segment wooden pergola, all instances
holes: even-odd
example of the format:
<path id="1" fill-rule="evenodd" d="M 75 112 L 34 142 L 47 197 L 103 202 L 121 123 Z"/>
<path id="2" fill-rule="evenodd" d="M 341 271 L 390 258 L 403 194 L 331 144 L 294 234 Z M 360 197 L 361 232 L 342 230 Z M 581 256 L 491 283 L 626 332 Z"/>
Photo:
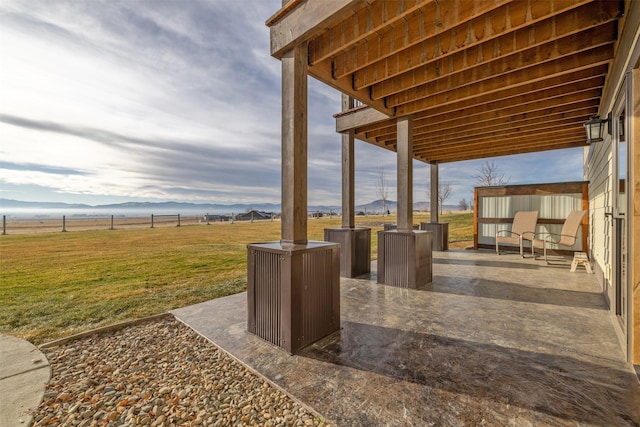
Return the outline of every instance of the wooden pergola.
<path id="1" fill-rule="evenodd" d="M 618 1 L 568 0 L 522 1 L 500 0 L 329 0 L 317 1 L 291 0 L 270 19 L 272 56 L 279 57 L 304 39 L 308 44 L 308 74 L 361 102 L 361 106 L 337 114 L 337 132 L 353 129 L 356 138 L 395 151 L 397 147 L 396 117 L 412 116 L 413 158 L 428 163 L 439 163 L 582 146 L 586 143 L 583 123 L 597 113 L 609 69 L 615 53 L 622 3 Z"/>
<path id="2" fill-rule="evenodd" d="M 354 142 L 356 138 L 397 153 L 397 229 L 378 233 L 378 283 L 412 288 L 431 281 L 431 231 L 414 231 L 412 214 L 413 160 L 431 164 L 431 206 L 437 205 L 438 167 L 441 163 L 587 146 L 583 124 L 595 116 L 605 119 L 631 70 L 640 68 L 640 2 L 610 0 L 283 0 L 283 7 L 269 19 L 271 54 L 282 62 L 282 232 L 280 241 L 249 246 L 249 330 L 292 352 L 339 328 L 339 300 L 336 288 L 340 251 L 358 254 L 343 242 L 362 240 L 354 220 Z M 330 242 L 314 242 L 307 240 L 307 80 L 309 75 L 343 93 L 342 111 L 336 114 L 336 131 L 342 134 L 342 164 L 343 236 Z M 637 337 L 635 347 L 640 352 L 640 328 L 630 329 Z M 640 210 L 630 226 L 640 228 Z M 630 156 L 637 165 L 640 159 L 632 149 Z M 432 209 L 432 221 L 437 225 L 437 209 Z M 634 266 L 631 276 L 636 278 L 640 268 Z M 256 292 L 272 288 L 262 296 Z M 629 244 L 638 247 L 635 238 Z"/>

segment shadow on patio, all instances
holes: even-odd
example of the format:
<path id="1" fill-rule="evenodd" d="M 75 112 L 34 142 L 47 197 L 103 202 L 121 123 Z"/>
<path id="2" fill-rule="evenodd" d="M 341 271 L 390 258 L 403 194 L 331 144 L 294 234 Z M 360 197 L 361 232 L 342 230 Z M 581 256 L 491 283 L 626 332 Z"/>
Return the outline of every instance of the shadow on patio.
<path id="1" fill-rule="evenodd" d="M 240 294 L 173 311 L 175 316 L 296 398 L 339 425 L 640 425 L 640 385 L 631 369 L 625 362 L 595 278 L 582 270 L 571 274 L 568 269 L 548 268 L 543 262 L 512 255 L 497 256 L 493 253 L 451 251 L 434 253 L 434 283 L 421 290 L 408 290 L 379 285 L 369 278 L 341 279 L 341 330 L 292 356 L 246 332 L 246 294 Z"/>

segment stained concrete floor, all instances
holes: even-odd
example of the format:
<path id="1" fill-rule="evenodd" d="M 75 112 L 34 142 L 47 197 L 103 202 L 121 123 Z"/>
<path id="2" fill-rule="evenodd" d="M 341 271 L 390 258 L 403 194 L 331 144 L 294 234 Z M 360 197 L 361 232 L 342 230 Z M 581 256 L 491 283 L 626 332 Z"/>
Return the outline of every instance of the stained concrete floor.
<path id="1" fill-rule="evenodd" d="M 570 274 L 568 263 L 549 267 L 539 260 L 521 259 L 518 254 L 497 256 L 490 252 L 451 251 L 434 253 L 434 282 L 420 290 L 408 290 L 375 284 L 375 276 L 341 280 L 341 330 L 308 347 L 294 357 L 246 331 L 247 311 L 246 292 L 173 311 L 175 316 L 297 399 L 311 406 L 329 421 L 341 426 L 416 425 L 459 426 L 484 425 L 539 426 L 595 425 L 599 426 L 640 425 L 640 384 L 631 366 L 626 364 L 597 281 L 582 269 Z"/>

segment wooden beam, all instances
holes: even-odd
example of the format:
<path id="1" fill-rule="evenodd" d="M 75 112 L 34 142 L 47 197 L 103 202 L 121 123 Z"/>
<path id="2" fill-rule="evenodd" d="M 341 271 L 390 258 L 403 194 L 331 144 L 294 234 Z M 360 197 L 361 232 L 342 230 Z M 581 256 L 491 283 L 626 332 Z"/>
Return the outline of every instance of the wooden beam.
<path id="1" fill-rule="evenodd" d="M 308 68 L 308 74 L 331 87 L 356 99 L 363 103 L 372 107 L 381 112 L 390 116 L 394 114 L 393 110 L 386 107 L 383 100 L 375 100 L 371 99 L 369 90 L 362 90 L 358 91 L 353 89 L 352 82 L 350 78 L 333 79 L 332 72 L 329 62 L 323 62 Z"/>
<path id="2" fill-rule="evenodd" d="M 495 138 L 483 140 L 472 140 L 452 142 L 444 141 L 437 143 L 421 143 L 415 146 L 415 153 L 421 153 L 445 154 L 459 150 L 466 152 L 470 152 L 474 150 L 482 150 L 503 147 L 507 148 L 519 144 L 526 142 L 530 142 L 541 146 L 578 137 L 582 137 L 581 145 L 585 145 L 584 130 L 580 127 L 574 127 L 565 129 L 547 129 L 542 131 L 538 134 L 531 134 L 513 135 L 506 132 L 502 135 L 496 136 Z M 395 146 L 395 141 L 391 141 L 387 144 Z"/>
<path id="3" fill-rule="evenodd" d="M 615 20 L 619 13 L 619 7 L 614 1 L 603 3 L 589 3 L 525 27 L 514 30 L 505 28 L 502 33 L 492 35 L 483 32 L 478 40 L 477 36 L 467 38 L 476 41 L 461 46 L 448 44 L 443 38 L 444 34 L 425 40 L 407 49 L 399 51 L 391 57 L 385 58 L 359 70 L 355 71 L 353 79 L 355 88 L 361 88 L 392 79 L 409 71 L 431 64 L 430 68 L 435 75 L 466 66 L 476 65 L 493 60 L 500 56 L 506 56 L 568 36 Z M 452 46 L 449 50 L 443 52 L 443 47 Z M 421 71 L 417 74 L 428 74 L 428 71 Z M 468 32 L 473 28 L 468 27 Z M 389 85 L 393 86 L 392 80 Z"/>
<path id="4" fill-rule="evenodd" d="M 438 93 L 434 95 L 427 93 L 421 88 L 416 89 L 414 94 L 404 93 L 402 100 L 399 96 L 392 102 L 386 104 L 395 107 L 397 116 L 412 113 L 480 96 L 486 97 L 509 89 L 530 86 L 536 83 L 542 83 L 554 77 L 563 76 L 567 77 L 590 68 L 608 64 L 612 57 L 612 44 L 604 47 L 569 57 L 536 66 L 500 77 L 460 87 L 455 86 L 458 81 L 446 81 L 444 90 L 434 89 Z"/>
<path id="5" fill-rule="evenodd" d="M 381 32 L 358 45 L 337 55 L 334 61 L 334 68 L 338 77 L 353 73 L 358 70 L 389 57 L 400 51 L 416 45 L 427 39 L 440 36 L 439 48 L 436 54 L 445 53 L 475 44 L 481 39 L 493 37 L 532 24 L 549 17 L 588 2 L 590 0 L 547 0 L 543 2 L 513 2 L 501 0 L 490 2 L 473 1 L 439 2 L 427 5 L 418 13 L 406 17 L 405 25 L 395 25 L 385 32 Z"/>
<path id="6" fill-rule="evenodd" d="M 498 0 L 482 2 L 471 0 L 443 3 L 439 1 L 427 3 L 416 13 L 405 14 L 401 23 L 380 30 L 368 37 L 360 43 L 349 48 L 334 54 L 333 65 L 337 77 L 348 75 L 359 69 L 379 60 L 390 56 L 399 50 L 407 48 L 439 33 L 449 30 L 482 14 L 491 12 L 508 2 L 508 0 Z"/>
<path id="7" fill-rule="evenodd" d="M 584 147 L 585 143 L 584 136 L 574 138 L 543 145 L 534 143 L 522 143 L 505 147 L 496 147 L 495 149 L 477 150 L 466 152 L 462 150 L 455 152 L 449 152 L 441 155 L 430 153 L 425 154 L 421 153 L 415 153 L 417 159 L 426 163 L 430 163 L 435 161 L 439 163 L 448 163 L 469 160 L 495 157 L 544 151 Z"/>
<path id="8" fill-rule="evenodd" d="M 445 121 L 457 117 L 471 117 L 479 114 L 511 110 L 514 114 L 552 107 L 567 106 L 590 99 L 597 105 L 601 92 L 601 87 L 606 66 L 602 66 L 599 70 L 593 69 L 584 71 L 543 82 L 544 86 L 540 83 L 533 84 L 527 87 L 508 89 L 502 92 L 456 102 L 446 105 L 439 106 L 414 114 L 416 126 L 426 126 L 431 120 L 438 121 Z M 358 136 L 377 128 L 377 124 L 355 129 Z M 388 122 L 381 122 L 383 126 Z"/>
<path id="9" fill-rule="evenodd" d="M 426 144 L 438 142 L 444 140 L 450 143 L 454 143 L 460 141 L 491 139 L 504 134 L 506 132 L 512 135 L 521 135 L 529 133 L 536 133 L 546 129 L 559 129 L 577 126 L 582 129 L 583 124 L 589 116 L 589 114 L 576 114 L 572 116 L 564 117 L 560 115 L 530 120 L 518 124 L 508 123 L 504 123 L 499 126 L 494 126 L 490 123 L 483 122 L 481 127 L 472 128 L 458 131 L 454 128 L 439 132 L 430 132 L 426 129 L 420 132 L 414 131 L 414 144 Z M 593 107 L 586 112 L 593 114 L 598 109 Z"/>
<path id="10" fill-rule="evenodd" d="M 423 7 L 435 0 L 415 0 L 410 3 L 396 0 L 378 0 L 374 2 L 363 3 L 361 7 L 339 22 L 325 31 L 310 43 L 309 65 L 313 65 L 331 58 L 340 52 L 360 43 L 384 29 L 396 24 Z"/>
<path id="11" fill-rule="evenodd" d="M 436 158 L 455 154 L 457 150 L 462 154 L 468 154 L 476 152 L 486 151 L 489 153 L 493 150 L 508 149 L 526 145 L 535 145 L 539 147 L 551 146 L 560 142 L 573 141 L 579 140 L 579 146 L 585 146 L 586 142 L 583 134 L 584 132 L 582 128 L 573 128 L 573 129 L 543 132 L 539 136 L 530 134 L 521 136 L 511 136 L 506 134 L 502 137 L 491 140 L 460 142 L 454 144 L 426 145 L 422 145 L 416 146 L 414 152 L 417 154 L 425 154 Z"/>
<path id="12" fill-rule="evenodd" d="M 418 87 L 387 97 L 387 106 L 396 107 L 399 114 L 409 111 L 415 112 L 426 108 L 430 105 L 439 105 L 483 94 L 483 95 L 550 79 L 557 76 L 567 76 L 579 71 L 609 63 L 613 57 L 613 45 L 609 44 L 574 55 L 535 65 L 509 73 L 484 79 L 476 80 L 471 72 L 464 72 L 428 83 Z"/>
<path id="13" fill-rule="evenodd" d="M 297 45 L 304 41 L 307 41 L 325 28 L 327 24 L 338 19 L 362 1 L 360 0 L 325 0 L 319 1 L 311 0 L 307 0 L 298 4 L 291 10 L 283 16 L 279 16 L 279 20 L 269 20 L 266 25 L 270 27 L 271 55 L 280 59 L 284 53 L 291 50 L 293 46 Z"/>
<path id="14" fill-rule="evenodd" d="M 357 110 L 351 113 L 347 113 L 336 117 L 336 132 L 342 132 L 362 126 L 367 125 L 381 121 L 390 119 L 391 117 L 370 107 Z"/>
<path id="15" fill-rule="evenodd" d="M 414 114 L 414 127 L 428 126 L 433 123 L 447 122 L 460 117 L 468 121 L 475 120 L 476 116 L 484 114 L 495 114 L 502 117 L 507 110 L 512 114 L 520 114 L 552 108 L 565 108 L 570 109 L 578 103 L 590 101 L 593 105 L 597 105 L 601 94 L 601 88 L 607 67 L 603 65 L 598 68 L 590 69 L 559 77 L 519 88 L 512 88 L 501 92 L 440 106 Z M 375 142 L 375 136 L 369 138 L 367 134 L 378 129 L 392 130 L 385 133 L 395 133 L 395 128 L 392 121 L 388 120 L 356 127 L 356 137 L 369 142 Z"/>
<path id="16" fill-rule="evenodd" d="M 585 51 L 594 51 L 605 45 L 612 44 L 615 39 L 615 23 L 611 22 L 605 25 L 590 29 L 507 55 L 502 55 L 496 58 L 473 55 L 456 55 L 443 60 L 430 63 L 412 71 L 376 84 L 371 87 L 372 99 L 378 99 L 389 96 L 389 105 L 394 105 L 394 95 L 402 92 L 417 91 L 416 98 L 422 93 L 431 93 L 432 87 L 447 86 L 437 82 L 444 82 L 451 80 L 457 85 L 464 82 L 477 82 L 506 75 L 516 71 L 534 66 L 546 68 L 551 65 L 541 65 L 573 55 L 581 55 Z M 613 48 L 611 47 L 609 60 L 613 57 Z"/>
<path id="17" fill-rule="evenodd" d="M 486 146 L 498 146 L 502 144 L 506 145 L 511 144 L 515 144 L 525 139 L 542 140 L 560 139 L 569 136 L 574 136 L 579 135 L 584 137 L 584 130 L 581 123 L 576 126 L 571 126 L 563 128 L 558 128 L 542 129 L 538 132 L 529 131 L 517 132 L 511 132 L 505 131 L 500 133 L 496 133 L 489 137 L 453 141 L 445 140 L 436 141 L 414 138 L 414 144 L 415 150 L 427 149 L 431 151 L 455 149 L 455 147 L 464 147 L 464 150 L 470 150 L 475 147 Z M 395 140 L 391 140 L 386 144 L 395 144 Z"/>
<path id="18" fill-rule="evenodd" d="M 459 134 L 475 130 L 492 129 L 505 127 L 533 125 L 540 122 L 544 123 L 571 117 L 590 117 L 597 112 L 597 102 L 586 100 L 568 106 L 564 105 L 551 107 L 539 108 L 535 105 L 524 108 L 520 111 L 513 111 L 509 109 L 493 111 L 470 116 L 465 115 L 453 116 L 449 115 L 449 120 L 414 119 L 414 135 L 418 135 L 431 133 L 445 136 L 449 134 Z M 384 127 L 365 132 L 368 138 L 377 138 L 395 134 L 395 130 L 388 127 Z"/>

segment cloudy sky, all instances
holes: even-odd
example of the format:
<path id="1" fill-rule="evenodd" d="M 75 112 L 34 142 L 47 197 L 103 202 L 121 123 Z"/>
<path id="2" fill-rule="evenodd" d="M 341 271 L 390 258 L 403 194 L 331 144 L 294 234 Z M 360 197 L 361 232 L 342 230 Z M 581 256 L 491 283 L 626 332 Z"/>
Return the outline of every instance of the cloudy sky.
<path id="1" fill-rule="evenodd" d="M 281 6 L 281 0 L 93 0 L 89 1 L 5 0 L 0 2 L 0 197 L 19 200 L 97 204 L 136 201 L 186 201 L 200 203 L 249 203 L 280 202 L 280 62 L 269 55 L 269 32 L 264 23 Z M 340 204 L 340 142 L 332 115 L 340 110 L 340 93 L 311 79 L 309 85 L 309 204 Z M 575 149 L 494 159 L 496 164 L 512 184 L 532 182 L 533 170 L 547 182 L 582 180 L 582 149 Z M 356 141 L 356 204 L 376 200 L 376 182 L 382 169 L 389 184 L 389 198 L 395 200 L 395 154 Z M 451 185 L 454 191 L 449 204 L 472 198 L 473 177 L 484 160 L 440 165 L 441 182 Z M 414 201 L 427 200 L 428 166 L 414 164 Z"/>

